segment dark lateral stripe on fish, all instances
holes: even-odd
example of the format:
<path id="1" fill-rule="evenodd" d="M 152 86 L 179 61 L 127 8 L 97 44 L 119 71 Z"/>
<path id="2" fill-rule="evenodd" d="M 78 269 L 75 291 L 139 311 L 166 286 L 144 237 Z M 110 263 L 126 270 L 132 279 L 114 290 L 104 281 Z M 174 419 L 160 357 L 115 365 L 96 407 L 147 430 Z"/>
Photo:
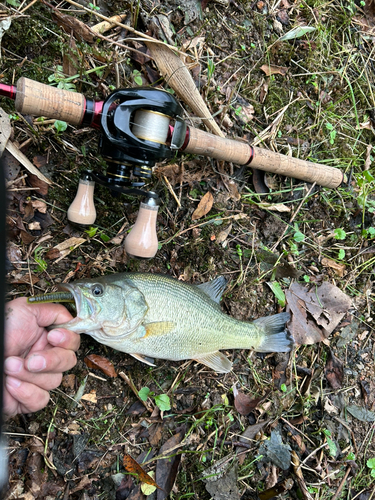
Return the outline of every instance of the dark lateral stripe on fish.
<path id="1" fill-rule="evenodd" d="M 41 295 L 37 295 L 33 297 L 29 297 L 27 300 L 28 303 L 41 303 L 60 302 L 68 302 L 75 303 L 75 301 L 73 295 L 69 292 L 56 292 L 54 293 L 47 294 Z"/>

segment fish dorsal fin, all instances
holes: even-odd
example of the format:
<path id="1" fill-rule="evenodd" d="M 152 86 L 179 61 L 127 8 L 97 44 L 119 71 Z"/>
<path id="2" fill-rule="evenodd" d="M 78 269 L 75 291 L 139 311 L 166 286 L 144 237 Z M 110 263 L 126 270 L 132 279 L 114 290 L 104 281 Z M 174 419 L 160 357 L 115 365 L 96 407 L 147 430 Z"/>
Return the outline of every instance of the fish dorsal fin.
<path id="1" fill-rule="evenodd" d="M 219 304 L 222 295 L 227 285 L 227 281 L 225 277 L 221 276 L 214 279 L 214 280 L 197 285 L 196 286 L 215 302 Z"/>
<path id="2" fill-rule="evenodd" d="M 139 361 L 140 361 L 150 366 L 156 366 L 154 363 L 154 359 L 143 355 L 139 354 L 132 353 L 131 356 L 132 356 Z"/>
<path id="3" fill-rule="evenodd" d="M 166 321 L 163 321 L 159 322 L 152 322 L 144 325 L 146 332 L 144 336 L 144 338 L 154 336 L 164 335 L 169 333 L 173 330 L 175 329 L 176 325 L 174 322 Z"/>
<path id="4" fill-rule="evenodd" d="M 232 368 L 232 364 L 225 355 L 218 351 L 205 355 L 201 357 L 195 357 L 194 360 L 205 365 L 212 369 L 218 373 L 226 373 L 230 372 Z"/>

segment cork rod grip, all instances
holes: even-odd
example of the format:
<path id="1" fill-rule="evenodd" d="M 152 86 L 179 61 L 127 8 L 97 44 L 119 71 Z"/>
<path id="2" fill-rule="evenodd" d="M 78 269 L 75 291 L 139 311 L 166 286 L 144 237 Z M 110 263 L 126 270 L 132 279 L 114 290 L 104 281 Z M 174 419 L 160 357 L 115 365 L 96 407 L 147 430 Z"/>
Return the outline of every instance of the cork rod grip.
<path id="1" fill-rule="evenodd" d="M 77 126 L 81 124 L 84 115 L 86 102 L 85 97 L 81 94 L 53 87 L 22 77 L 17 81 L 17 90 L 15 102 L 16 110 L 24 114 L 28 114 L 36 116 L 43 116 L 60 120 L 65 121 L 72 125 Z"/>
<path id="2" fill-rule="evenodd" d="M 251 146 L 244 142 L 219 137 L 214 135 L 194 128 L 189 128 L 189 141 L 187 145 L 184 149 L 184 152 L 205 156 L 224 161 L 232 162 L 239 165 L 250 165 L 254 168 L 294 178 L 313 183 L 313 182 L 324 187 L 336 188 L 343 182 L 344 178 L 342 171 L 336 168 L 287 156 L 268 150 Z"/>

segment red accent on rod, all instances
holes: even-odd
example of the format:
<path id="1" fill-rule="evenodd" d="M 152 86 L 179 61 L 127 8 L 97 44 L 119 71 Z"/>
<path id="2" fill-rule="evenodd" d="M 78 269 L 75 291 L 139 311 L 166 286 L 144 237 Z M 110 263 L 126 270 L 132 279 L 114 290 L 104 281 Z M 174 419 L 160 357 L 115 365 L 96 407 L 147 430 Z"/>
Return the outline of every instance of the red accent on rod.
<path id="1" fill-rule="evenodd" d="M 16 95 L 17 90 L 16 86 L 3 84 L 0 84 L 0 96 L 8 97 L 9 98 L 14 100 Z"/>
<path id="2" fill-rule="evenodd" d="M 91 127 L 98 129 L 100 129 L 102 112 L 104 101 L 95 101 L 94 104 L 94 116 L 93 120 L 91 124 Z"/>
<path id="3" fill-rule="evenodd" d="M 185 140 L 182 146 L 179 150 L 180 151 L 182 151 L 188 146 L 190 138 L 190 131 L 189 127 L 187 127 L 186 132 Z"/>

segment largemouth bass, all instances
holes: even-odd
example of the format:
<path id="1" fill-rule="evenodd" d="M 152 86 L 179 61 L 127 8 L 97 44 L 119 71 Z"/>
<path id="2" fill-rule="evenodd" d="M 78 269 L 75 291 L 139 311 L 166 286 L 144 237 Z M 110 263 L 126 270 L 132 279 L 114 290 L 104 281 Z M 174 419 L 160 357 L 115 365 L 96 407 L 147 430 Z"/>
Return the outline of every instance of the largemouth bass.
<path id="1" fill-rule="evenodd" d="M 167 276 L 142 273 L 122 273 L 91 279 L 87 279 L 58 286 L 64 292 L 30 298 L 29 302 L 44 301 L 59 302 L 59 297 L 64 301 L 75 300 L 77 314 L 74 319 L 66 323 L 53 326 L 66 328 L 78 333 L 90 334 L 98 342 L 129 354 L 141 361 L 154 366 L 152 357 L 176 361 L 180 360 L 193 359 L 209 367 L 219 373 L 228 373 L 233 365 L 220 350 L 237 349 L 252 349 L 258 352 L 286 352 L 291 350 L 294 341 L 284 327 L 289 318 L 289 313 L 282 313 L 258 319 L 252 322 L 239 321 L 223 313 L 218 303 L 226 286 L 226 280 L 222 277 L 200 285 L 191 285 Z"/>

